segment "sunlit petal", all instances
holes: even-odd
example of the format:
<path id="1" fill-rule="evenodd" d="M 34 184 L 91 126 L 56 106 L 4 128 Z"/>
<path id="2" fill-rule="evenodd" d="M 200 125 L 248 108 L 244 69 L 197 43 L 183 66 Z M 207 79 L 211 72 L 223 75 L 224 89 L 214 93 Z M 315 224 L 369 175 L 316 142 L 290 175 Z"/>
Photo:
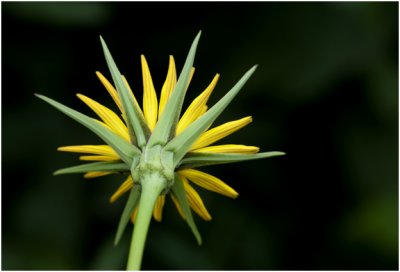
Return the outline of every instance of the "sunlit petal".
<path id="1" fill-rule="evenodd" d="M 252 122 L 252 118 L 253 117 L 249 116 L 244 118 L 226 123 L 209 130 L 203 133 L 197 140 L 193 145 L 190 150 L 195 150 L 200 148 L 205 147 L 231 134 L 247 125 L 248 124 Z"/>
<path id="2" fill-rule="evenodd" d="M 226 184 L 221 180 L 211 175 L 197 170 L 191 169 L 184 169 L 178 171 L 179 175 L 186 177 L 186 178 L 199 186 L 200 186 L 206 189 L 232 198 L 237 198 L 238 194 L 235 190 Z"/>
<path id="3" fill-rule="evenodd" d="M 57 148 L 58 151 L 70 152 L 81 153 L 93 154 L 112 157 L 116 159 L 120 159 L 119 158 L 117 154 L 110 146 L 106 145 L 78 145 L 74 146 L 65 146 Z"/>
<path id="4" fill-rule="evenodd" d="M 173 56 L 169 56 L 169 66 L 167 76 L 162 88 L 161 92 L 159 106 L 158 117 L 159 119 L 167 102 L 172 92 L 175 87 L 177 80 L 176 70 L 175 66 L 175 62 Z"/>
<path id="5" fill-rule="evenodd" d="M 132 187 L 133 189 L 133 181 L 131 176 L 129 176 L 120 186 L 116 191 L 111 197 L 109 201 L 112 203 L 114 202 L 124 194 L 130 190 Z"/>
<path id="6" fill-rule="evenodd" d="M 98 171 L 94 171 L 90 172 L 86 172 L 88 173 L 84 174 L 84 178 L 90 179 L 91 178 L 95 178 L 108 175 L 113 173 L 114 172 Z"/>
<path id="7" fill-rule="evenodd" d="M 192 151 L 194 153 L 230 153 L 249 154 L 259 153 L 259 148 L 254 146 L 239 145 L 233 144 L 228 144 L 226 145 L 221 145 L 209 146 L 197 149 Z"/>
<path id="8" fill-rule="evenodd" d="M 97 70 L 96 74 L 112 98 L 115 103 L 118 107 L 122 114 L 123 111 L 124 113 L 123 109 L 122 104 L 120 100 L 119 96 L 116 90 L 112 84 L 99 72 Z"/>
<path id="9" fill-rule="evenodd" d="M 187 199 L 190 206 L 198 215 L 204 219 L 204 220 L 209 221 L 212 219 L 211 216 L 207 210 L 200 196 L 199 195 L 189 183 L 187 179 L 183 176 L 180 176 L 181 179 L 183 183 L 186 194 Z"/>
<path id="10" fill-rule="evenodd" d="M 219 74 L 217 74 L 214 78 L 210 84 L 199 96 L 194 99 L 185 112 L 179 121 L 176 130 L 176 135 L 180 134 L 180 133 L 205 112 L 204 109 L 209 98 L 217 83 L 219 78 Z"/>
<path id="11" fill-rule="evenodd" d="M 158 103 L 156 94 L 151 76 L 147 62 L 144 56 L 141 54 L 142 71 L 143 81 L 143 110 L 144 116 L 150 129 L 153 130 L 155 126 L 157 121 Z"/>
<path id="12" fill-rule="evenodd" d="M 112 161 L 119 160 L 119 158 L 116 158 L 112 156 L 108 156 L 94 155 L 86 155 L 84 156 L 80 156 L 79 159 L 85 161 Z"/>
<path id="13" fill-rule="evenodd" d="M 118 116 L 112 111 L 104 106 L 93 100 L 81 94 L 77 94 L 77 96 L 95 112 L 104 122 L 107 126 L 111 128 L 111 130 L 129 142 L 130 141 L 128 129 Z"/>

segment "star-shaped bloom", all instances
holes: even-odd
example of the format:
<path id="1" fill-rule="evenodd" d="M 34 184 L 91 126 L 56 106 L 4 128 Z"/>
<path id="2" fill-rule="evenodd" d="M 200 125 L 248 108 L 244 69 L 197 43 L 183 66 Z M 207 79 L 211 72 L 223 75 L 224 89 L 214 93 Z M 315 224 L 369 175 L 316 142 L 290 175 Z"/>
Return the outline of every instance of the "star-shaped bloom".
<path id="1" fill-rule="evenodd" d="M 158 98 L 145 56 L 141 56 L 143 87 L 143 104 L 142 109 L 125 77 L 121 75 L 103 39 L 101 40 L 106 59 L 114 84 L 110 83 L 100 72 L 95 72 L 119 110 L 119 114 L 82 94 L 76 94 L 89 108 L 95 112 L 99 119 L 91 118 L 42 95 L 36 95 L 93 131 L 104 141 L 107 145 L 80 145 L 59 147 L 59 151 L 82 153 L 80 160 L 90 162 L 85 164 L 59 170 L 55 174 L 84 173 L 85 178 L 93 178 L 113 174 L 126 174 L 127 177 L 111 197 L 109 202 L 113 202 L 129 191 L 130 193 L 118 227 L 115 243 L 119 241 L 130 218 L 134 222 L 139 234 L 134 236 L 131 249 L 137 253 L 132 258 L 141 259 L 144 242 L 151 214 L 156 221 L 161 221 L 163 208 L 168 193 L 179 213 L 188 223 L 200 244 L 201 239 L 192 217 L 191 209 L 204 220 L 212 219 L 195 187 L 198 186 L 234 199 L 239 195 L 236 191 L 217 177 L 196 169 L 202 166 L 235 162 L 283 155 L 282 151 L 259 153 L 259 147 L 234 144 L 215 145 L 215 143 L 252 122 L 251 116 L 231 121 L 215 127 L 211 125 L 236 95 L 255 70 L 254 65 L 223 98 L 210 108 L 207 103 L 219 79 L 219 74 L 215 75 L 211 82 L 190 104 L 181 115 L 181 111 L 184 98 L 194 72 L 193 63 L 200 33 L 193 43 L 178 80 L 173 56 L 169 56 L 169 65 L 167 75 Z M 130 268 L 140 267 L 140 260 L 128 260 L 136 264 Z"/>

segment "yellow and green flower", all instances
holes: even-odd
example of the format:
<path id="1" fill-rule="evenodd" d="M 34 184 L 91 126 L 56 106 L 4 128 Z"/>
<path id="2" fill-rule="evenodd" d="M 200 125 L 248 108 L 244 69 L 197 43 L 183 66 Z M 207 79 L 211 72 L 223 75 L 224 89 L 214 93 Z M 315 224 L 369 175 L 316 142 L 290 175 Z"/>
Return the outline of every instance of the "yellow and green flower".
<path id="1" fill-rule="evenodd" d="M 194 221 L 191 210 L 205 220 L 211 220 L 211 216 L 193 185 L 233 198 L 239 196 L 236 191 L 217 177 L 198 170 L 201 166 L 221 164 L 283 155 L 283 152 L 271 152 L 259 153 L 259 147 L 234 144 L 215 145 L 215 143 L 252 122 L 251 115 L 211 128 L 213 123 L 236 95 L 255 70 L 255 66 L 249 70 L 223 98 L 210 108 L 207 103 L 219 79 L 219 73 L 215 76 L 207 88 L 196 97 L 181 115 L 184 97 L 194 72 L 193 63 L 196 49 L 200 36 L 200 32 L 193 42 L 181 73 L 178 79 L 174 60 L 170 55 L 167 75 L 158 100 L 147 62 L 143 54 L 141 57 L 143 84 L 143 105 L 141 109 L 137 100 L 125 77 L 121 75 L 103 39 L 101 41 L 108 66 L 110 70 L 114 85 L 107 80 L 100 72 L 95 72 L 121 113 L 116 113 L 92 99 L 82 94 L 77 94 L 78 98 L 94 111 L 100 119 L 89 117 L 42 95 L 37 96 L 88 128 L 100 137 L 107 145 L 80 145 L 59 147 L 59 151 L 82 153 L 79 159 L 88 163 L 59 170 L 54 174 L 84 173 L 84 178 L 93 178 L 113 174 L 126 173 L 127 177 L 111 197 L 109 202 L 114 202 L 124 194 L 130 192 L 118 226 L 115 244 L 119 241 L 130 218 L 134 224 L 134 231 L 128 263 L 128 269 L 139 269 L 148 228 L 152 215 L 156 221 L 161 221 L 164 203 L 168 194 L 181 216 L 185 219 L 200 245 L 201 238 Z"/>

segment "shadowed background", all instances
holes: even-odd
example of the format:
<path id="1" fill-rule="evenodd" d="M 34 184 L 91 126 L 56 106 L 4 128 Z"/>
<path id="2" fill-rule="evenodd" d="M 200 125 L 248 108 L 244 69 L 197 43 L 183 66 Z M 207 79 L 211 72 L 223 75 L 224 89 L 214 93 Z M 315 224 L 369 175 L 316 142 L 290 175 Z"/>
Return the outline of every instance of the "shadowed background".
<path id="1" fill-rule="evenodd" d="M 196 72 L 187 95 L 186 103 L 205 88 L 216 73 L 221 73 L 221 78 L 211 98 L 212 105 L 254 64 L 260 65 L 256 72 L 216 124 L 252 115 L 253 124 L 220 142 L 256 145 L 264 151 L 286 151 L 286 156 L 257 161 L 206 168 L 238 191 L 240 195 L 235 201 L 200 189 L 200 194 L 214 219 L 209 223 L 195 217 L 204 242 L 200 248 L 168 197 L 162 224 L 152 221 L 144 256 L 143 269 L 228 269 L 233 270 L 362 269 L 398 269 L 398 4 L 394 2 L 376 3 L 211 3 L 12 3 L 2 2 L 2 269 L 124 269 L 132 228 L 128 228 L 120 245 L 114 248 L 112 242 L 126 197 L 111 206 L 108 202 L 109 197 L 124 179 L 118 175 L 84 181 L 81 175 L 51 176 L 56 169 L 78 164 L 78 155 L 56 152 L 57 146 L 101 143 L 94 134 L 35 97 L 34 92 L 41 93 L 93 117 L 94 115 L 75 95 L 78 91 L 112 108 L 116 108 L 94 73 L 97 69 L 109 77 L 98 36 L 104 37 L 121 71 L 126 75 L 138 98 L 142 96 L 140 53 L 147 57 L 156 90 L 160 90 L 167 72 L 169 54 L 174 54 L 179 72 L 191 43 L 199 29 L 203 30 L 195 62 Z"/>

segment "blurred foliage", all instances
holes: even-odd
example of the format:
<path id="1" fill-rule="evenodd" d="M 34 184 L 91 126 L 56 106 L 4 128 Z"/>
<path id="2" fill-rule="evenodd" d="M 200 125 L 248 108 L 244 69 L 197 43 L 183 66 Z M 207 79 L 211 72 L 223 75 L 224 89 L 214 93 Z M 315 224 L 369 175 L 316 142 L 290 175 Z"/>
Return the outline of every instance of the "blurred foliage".
<path id="1" fill-rule="evenodd" d="M 398 270 L 398 2 L 253 3 L 201 2 L 194 3 L 162 2 L 63 2 L 2 2 L 2 133 L 2 269 L 124 269 L 131 233 L 125 235 L 121 244 L 114 248 L 112 242 L 124 199 L 110 206 L 108 199 L 124 178 L 116 175 L 87 181 L 78 175 L 52 177 L 53 170 L 77 164 L 77 156 L 57 153 L 55 148 L 65 145 L 101 143 L 90 132 L 34 97 L 33 92 L 42 93 L 85 113 L 92 114 L 73 94 L 80 92 L 116 109 L 93 73 L 98 69 L 108 75 L 98 36 L 104 36 L 119 66 L 140 98 L 142 88 L 139 55 L 146 54 L 156 87 L 160 89 L 166 74 L 169 53 L 175 55 L 178 70 L 182 65 L 191 41 L 200 28 L 203 32 L 195 64 L 196 72 L 186 101 L 198 94 L 211 80 L 215 73 L 221 73 L 221 79 L 210 102 L 216 102 L 252 64 L 259 64 L 259 69 L 218 122 L 231 120 L 252 114 L 254 123 L 222 142 L 257 145 L 266 151 L 278 150 L 288 152 L 285 157 L 218 167 L 210 167 L 209 171 L 233 186 L 241 195 L 235 200 L 199 190 L 213 217 L 211 223 L 198 220 L 204 243 L 200 248 L 168 199 L 163 222 L 152 224 L 144 257 L 143 269 L 247 269 L 276 270 L 323 269 Z"/>

